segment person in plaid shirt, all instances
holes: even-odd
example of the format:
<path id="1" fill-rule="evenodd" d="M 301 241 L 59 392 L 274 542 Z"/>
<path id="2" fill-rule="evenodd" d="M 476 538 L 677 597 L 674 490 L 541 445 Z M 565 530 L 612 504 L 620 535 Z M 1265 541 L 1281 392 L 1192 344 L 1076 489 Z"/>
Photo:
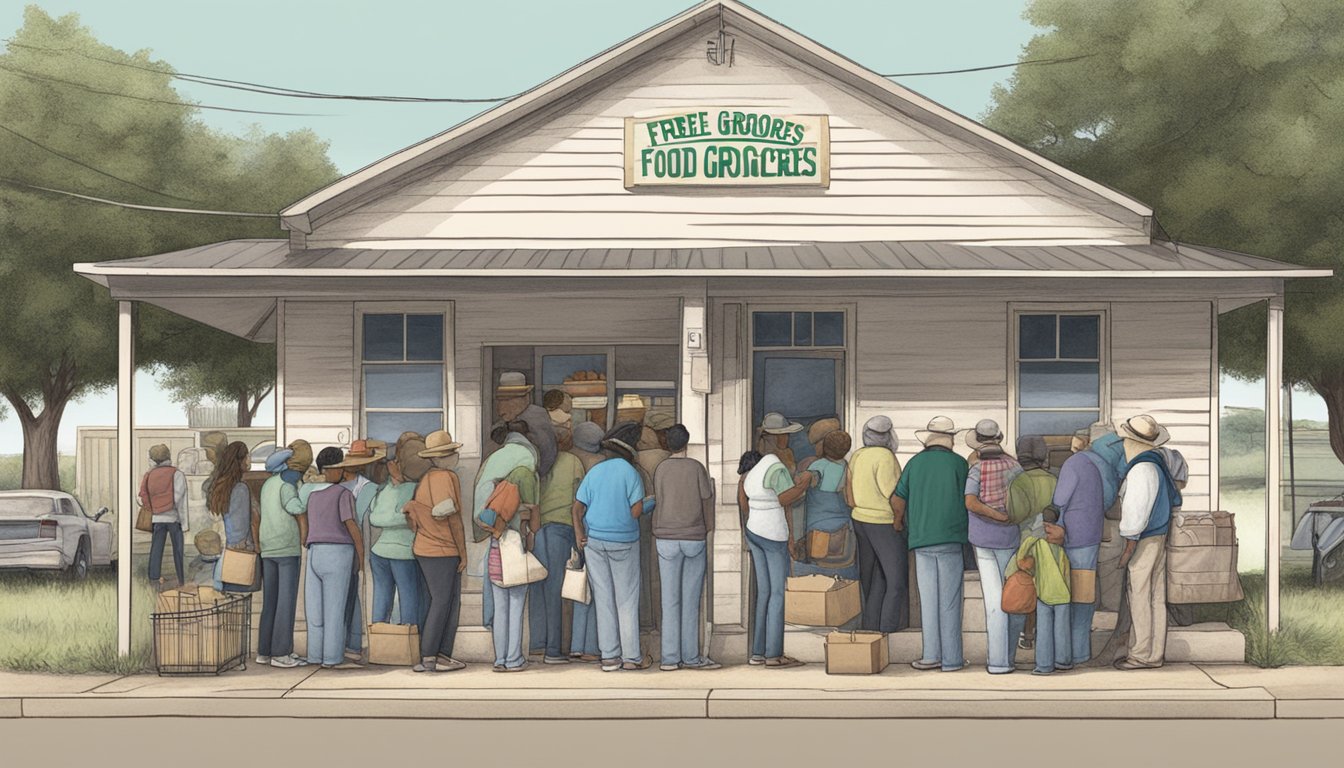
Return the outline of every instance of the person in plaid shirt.
<path id="1" fill-rule="evenodd" d="M 985 419 L 966 435 L 966 444 L 978 453 L 979 461 L 969 469 L 965 491 L 965 500 L 968 513 L 968 538 L 974 549 L 982 588 L 988 637 L 988 671 L 992 674 L 1013 673 L 1016 643 L 1025 623 L 1025 616 L 1004 614 L 1001 606 L 1002 592 L 1008 566 L 1020 543 L 1020 527 L 1011 522 L 1007 509 L 1009 489 L 1015 478 L 1023 472 L 1021 465 L 1001 447 L 1003 436 L 995 420 Z"/>

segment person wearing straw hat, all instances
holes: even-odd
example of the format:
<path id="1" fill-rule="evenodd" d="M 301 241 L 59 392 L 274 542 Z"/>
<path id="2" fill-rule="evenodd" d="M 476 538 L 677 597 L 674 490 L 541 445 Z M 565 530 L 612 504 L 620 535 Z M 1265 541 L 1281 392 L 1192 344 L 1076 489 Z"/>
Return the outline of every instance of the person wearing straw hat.
<path id="1" fill-rule="evenodd" d="M 295 483 L 285 478 L 293 451 L 289 449 L 279 449 L 266 458 L 265 468 L 271 475 L 262 485 L 259 495 L 260 524 L 259 529 L 263 601 L 259 627 L 256 663 L 285 668 L 305 665 L 305 661 L 293 653 L 293 638 L 301 563 L 301 543 L 307 536 L 307 523 L 304 506 Z"/>
<path id="2" fill-rule="evenodd" d="M 1002 448 L 1003 435 L 994 419 L 983 419 L 965 434 L 966 445 L 978 455 L 979 461 L 968 469 L 964 500 L 968 522 L 968 539 L 973 548 L 982 591 L 987 633 L 987 668 L 990 674 L 1013 673 L 1018 640 L 1026 621 L 1026 615 L 1005 613 L 1002 608 L 1002 592 L 1009 568 L 1021 542 L 1021 530 L 1007 512 L 1010 485 L 1023 471 L 1017 460 Z"/>
<path id="3" fill-rule="evenodd" d="M 805 426 L 797 422 L 793 422 L 778 412 L 765 413 L 759 428 L 756 450 L 764 456 L 776 455 L 792 475 L 797 471 L 797 465 L 794 454 L 790 446 L 791 435 L 803 431 Z"/>
<path id="4" fill-rule="evenodd" d="M 1127 597 L 1132 624 L 1126 658 L 1118 660 L 1115 665 L 1118 669 L 1129 670 L 1158 668 L 1164 663 L 1167 621 L 1166 590 L 1166 541 L 1173 510 L 1182 504 L 1181 493 L 1172 477 L 1165 458 L 1158 450 L 1171 439 L 1168 430 L 1149 415 L 1144 414 L 1118 422 L 1115 429 L 1124 441 L 1125 454 L 1129 462 L 1122 491 L 1120 534 L 1127 542 L 1119 564 L 1126 571 L 1128 579 Z"/>
<path id="5" fill-rule="evenodd" d="M 519 372 L 508 371 L 501 373 L 495 393 L 495 407 L 498 418 L 505 423 L 520 421 L 527 423 L 526 439 L 536 447 L 538 455 L 537 476 L 544 476 L 550 473 L 558 451 L 556 431 L 550 415 L 546 409 L 532 402 L 533 385 L 527 383 L 525 375 Z"/>
<path id="6" fill-rule="evenodd" d="M 465 668 L 453 655 L 460 611 L 461 582 L 467 566 L 467 555 L 459 479 L 455 471 L 461 446 L 447 431 L 439 430 L 426 435 L 423 448 L 410 455 L 430 463 L 409 500 L 402 508 L 412 538 L 411 551 L 423 576 L 428 595 L 420 639 L 421 661 L 412 668 L 417 672 L 449 672 Z M 414 439 L 405 442 L 401 448 L 409 453 L 416 448 Z M 406 465 L 413 472 L 424 466 L 411 460 Z"/>
<path id="7" fill-rule="evenodd" d="M 413 550 L 415 536 L 403 511 L 415 494 L 419 481 L 431 468 L 431 460 L 418 455 L 427 448 L 424 438 L 411 431 L 400 436 L 395 446 L 394 458 L 387 463 L 387 478 L 376 490 L 370 503 L 367 522 L 379 534 L 370 548 L 369 558 L 373 589 L 371 623 L 391 623 L 394 601 L 399 607 L 400 624 L 417 624 L 423 632 L 428 595 Z"/>
<path id="8" fill-rule="evenodd" d="M 143 476 L 138 495 L 141 506 L 151 508 L 152 537 L 148 573 L 149 580 L 154 583 L 162 582 L 161 567 L 165 543 L 170 540 L 173 548 L 174 571 L 179 587 L 185 583 L 183 530 L 188 521 L 188 495 L 185 475 L 171 463 L 171 452 L 166 444 L 157 444 L 149 449 L 149 457 L 154 466 Z"/>
<path id="9" fill-rule="evenodd" d="M 926 429 L 916 431 L 916 437 L 925 447 L 907 463 L 898 481 L 892 502 L 896 526 L 907 530 L 909 548 L 914 552 L 921 607 L 923 655 L 911 665 L 918 670 L 958 671 L 966 666 L 962 641 L 963 565 L 962 550 L 967 541 L 967 517 L 964 494 L 968 468 L 967 461 L 953 451 L 954 441 L 958 431 L 950 417 L 938 416 L 930 420 Z"/>

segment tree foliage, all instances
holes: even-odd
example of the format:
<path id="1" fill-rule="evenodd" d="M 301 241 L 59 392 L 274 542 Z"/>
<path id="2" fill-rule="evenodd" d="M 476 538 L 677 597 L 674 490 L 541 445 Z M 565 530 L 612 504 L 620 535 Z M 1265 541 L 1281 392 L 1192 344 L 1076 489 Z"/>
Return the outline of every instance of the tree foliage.
<path id="1" fill-rule="evenodd" d="M 1085 0 L 1032 0 L 1024 16 L 1042 31 L 1025 48 L 1022 59 L 1084 58 L 1067 63 L 1019 67 L 1007 86 L 996 88 L 986 124 L 1076 171 L 1151 204 L 1164 230 L 1177 240 L 1212 245 L 1294 263 L 1344 270 L 1344 133 L 1344 5 L 1336 0 L 1219 0 L 1129 0 L 1120 3 Z M 1285 375 L 1289 382 L 1309 385 L 1327 401 L 1334 452 L 1344 461 L 1344 333 L 1344 277 L 1290 283 L 1286 289 Z M 1264 373 L 1264 309 L 1259 305 L 1225 315 L 1220 322 L 1220 361 L 1227 372 L 1247 380 Z"/>
<path id="2" fill-rule="evenodd" d="M 310 130 L 278 135 L 254 131 L 241 137 L 211 130 L 199 121 L 197 109 L 173 89 L 168 66 L 144 51 L 129 54 L 103 44 L 73 15 L 54 18 L 32 5 L 0 56 L 0 179 L 150 205 L 272 212 L 336 176 L 322 141 Z M 0 308 L 7 321 L 0 337 L 0 392 L 23 424 L 25 443 L 24 484 L 30 487 L 55 487 L 58 479 L 54 437 L 69 398 L 113 384 L 116 376 L 116 307 L 106 289 L 72 273 L 74 263 L 142 256 L 230 238 L 281 236 L 277 220 L 192 216 L 122 209 L 41 193 L 0 180 Z M 164 327 L 189 321 L 159 313 L 153 333 L 141 333 L 138 352 L 143 364 L 216 364 L 215 356 L 231 348 L 224 334 L 195 327 L 195 357 L 184 356 L 183 345 L 159 345 Z"/>

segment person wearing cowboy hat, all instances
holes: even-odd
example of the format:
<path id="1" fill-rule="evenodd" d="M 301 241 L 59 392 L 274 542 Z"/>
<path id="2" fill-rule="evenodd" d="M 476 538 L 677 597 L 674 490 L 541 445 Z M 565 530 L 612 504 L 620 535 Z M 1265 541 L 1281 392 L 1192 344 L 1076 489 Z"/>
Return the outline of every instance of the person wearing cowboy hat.
<path id="1" fill-rule="evenodd" d="M 1005 452 L 1002 446 L 1003 435 L 994 419 L 983 419 L 964 435 L 966 444 L 980 459 L 968 469 L 964 498 L 968 522 L 967 533 L 969 542 L 973 547 L 982 590 L 987 630 L 987 668 L 990 674 L 1007 674 L 1013 672 L 1018 639 L 1026 622 L 1026 615 L 1008 614 L 1002 610 L 1002 592 L 1009 568 L 1021 542 L 1020 526 L 1012 521 L 1007 511 L 1009 489 L 1014 481 L 1023 471 L 1017 460 Z"/>
<path id="2" fill-rule="evenodd" d="M 791 421 L 778 412 L 765 413 L 758 431 L 758 437 L 756 450 L 763 455 L 776 455 L 792 475 L 796 472 L 797 466 L 794 453 L 790 447 L 791 435 L 803 431 L 804 425 Z"/>
<path id="3" fill-rule="evenodd" d="M 403 511 L 415 493 L 418 483 L 431 467 L 430 460 L 419 456 L 426 448 L 425 440 L 417 432 L 402 433 L 396 442 L 393 459 L 386 462 L 387 477 L 376 489 L 369 505 L 367 524 L 379 534 L 370 548 L 369 561 L 372 583 L 371 623 L 392 622 L 394 599 L 399 608 L 401 624 L 417 624 L 423 634 L 428 595 L 413 550 L 415 536 Z"/>
<path id="4" fill-rule="evenodd" d="M 901 465 L 895 454 L 897 441 L 891 419 L 883 414 L 868 419 L 862 431 L 863 447 L 853 454 L 845 481 L 845 491 L 852 508 L 852 526 L 856 536 L 859 574 L 864 596 L 861 627 L 866 630 L 890 633 L 905 629 L 909 624 L 908 547 L 904 525 L 898 525 L 891 501 L 901 474 Z"/>
<path id="5" fill-rule="evenodd" d="M 285 478 L 293 451 L 289 449 L 279 449 L 266 458 L 265 468 L 271 475 L 262 485 L 259 495 L 260 524 L 259 529 L 263 600 L 258 636 L 258 654 L 255 662 L 281 668 L 300 666 L 308 663 L 293 653 L 293 639 L 301 562 L 301 543 L 307 535 L 307 518 L 296 485 Z"/>
<path id="6" fill-rule="evenodd" d="M 601 445 L 609 457 L 595 466 L 586 474 L 576 494 L 572 515 L 577 546 L 584 552 L 597 622 L 601 669 L 606 672 L 647 669 L 653 660 L 642 653 L 640 642 L 640 518 L 647 510 L 644 484 L 635 466 L 636 448 L 642 429 L 637 422 L 620 422 L 606 434 Z"/>
<path id="7" fill-rule="evenodd" d="M 357 572 L 363 569 L 364 543 L 354 512 L 355 500 L 350 490 L 341 484 L 348 471 L 343 465 L 344 455 L 340 447 L 323 448 L 316 457 L 315 466 L 323 477 L 323 482 L 307 484 L 299 491 L 304 502 L 309 525 L 305 544 L 308 550 L 304 597 L 307 632 L 308 662 L 329 669 L 360 669 L 359 662 L 344 651 L 349 630 L 345 624 L 350 580 Z"/>
<path id="8" fill-rule="evenodd" d="M 1167 617 L 1166 592 L 1166 540 L 1173 511 L 1182 505 L 1181 494 L 1159 449 L 1171 439 L 1168 430 L 1146 413 L 1118 422 L 1115 429 L 1124 441 L 1125 454 L 1129 462 L 1122 490 L 1120 534 L 1127 541 L 1119 563 L 1128 576 L 1127 597 L 1132 624 L 1126 658 L 1117 661 L 1115 667 L 1126 670 L 1159 668 L 1164 663 Z"/>
<path id="9" fill-rule="evenodd" d="M 428 434 L 423 441 L 408 439 L 398 447 L 398 457 L 405 451 L 405 463 L 396 471 L 406 472 L 404 485 L 414 485 L 411 499 L 401 507 L 411 538 L 410 550 L 423 576 L 427 592 L 426 603 L 421 609 L 420 662 L 413 667 L 414 672 L 452 672 L 467 666 L 453 656 L 459 620 L 462 579 L 467 567 L 467 554 L 459 478 L 455 471 L 461 446 L 445 429 Z M 418 483 L 413 484 L 409 477 L 422 472 Z M 403 602 L 403 621 L 409 618 Z"/>
<path id="10" fill-rule="evenodd" d="M 958 431 L 950 418 L 938 416 L 930 420 L 926 429 L 916 431 L 916 437 L 924 446 L 923 450 L 910 459 L 900 477 L 892 501 L 896 528 L 907 530 L 908 544 L 915 557 L 921 610 L 923 654 L 912 666 L 918 670 L 958 671 L 966 666 L 961 635 L 963 561 L 962 552 L 967 540 L 967 516 L 964 493 L 968 470 L 967 461 L 953 451 L 954 441 Z"/>
<path id="11" fill-rule="evenodd" d="M 165 543 L 170 541 L 173 548 L 174 572 L 179 586 L 185 583 L 183 531 L 188 521 L 188 501 L 186 476 L 171 463 L 171 452 L 166 444 L 157 444 L 150 448 L 149 457 L 154 466 L 143 476 L 138 495 L 141 507 L 150 507 L 152 536 L 148 574 L 149 580 L 154 583 L 162 582 L 161 567 Z"/>
<path id="12" fill-rule="evenodd" d="M 538 455 L 537 473 L 540 477 L 549 474 L 559 451 L 555 427 L 550 415 L 545 409 L 532 401 L 534 387 L 526 382 L 526 376 L 519 372 L 507 371 L 501 373 L 495 393 L 495 408 L 498 419 L 506 423 L 517 421 L 524 421 L 528 427 L 526 438 L 536 447 Z"/>

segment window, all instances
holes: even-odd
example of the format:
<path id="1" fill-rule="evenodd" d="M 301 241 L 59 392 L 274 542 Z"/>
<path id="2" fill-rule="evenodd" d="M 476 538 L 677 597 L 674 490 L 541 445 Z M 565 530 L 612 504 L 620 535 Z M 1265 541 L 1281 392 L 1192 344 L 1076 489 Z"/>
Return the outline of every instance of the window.
<path id="1" fill-rule="evenodd" d="M 444 314 L 384 314 L 363 314 L 362 323 L 362 383 L 365 436 L 394 444 L 402 432 L 413 431 L 423 435 L 445 428 L 446 421 L 444 347 Z"/>
<path id="2" fill-rule="evenodd" d="M 1098 314 L 1032 313 L 1018 314 L 1016 371 L 1017 381 L 1017 435 L 1065 436 L 1099 421 L 1102 411 L 1102 351 L 1101 336 L 1102 316 Z"/>
<path id="3" fill-rule="evenodd" d="M 797 347 L 843 347 L 845 343 L 845 325 L 843 312 L 799 312 L 759 311 L 753 313 L 753 332 L 754 346 L 760 348 Z"/>

